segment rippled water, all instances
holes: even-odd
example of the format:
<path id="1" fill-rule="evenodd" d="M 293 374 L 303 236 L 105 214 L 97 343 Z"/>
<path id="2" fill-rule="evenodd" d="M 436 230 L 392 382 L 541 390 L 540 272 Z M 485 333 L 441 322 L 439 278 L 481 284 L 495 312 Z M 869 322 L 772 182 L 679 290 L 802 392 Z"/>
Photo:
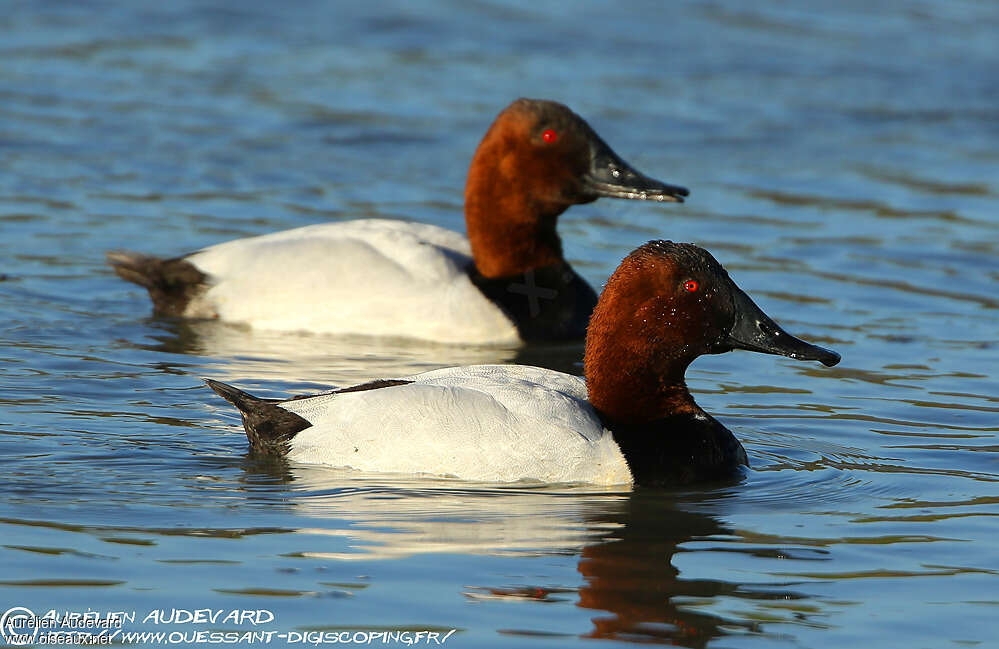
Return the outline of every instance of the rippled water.
<path id="1" fill-rule="evenodd" d="M 440 1 L 417 3 L 231 3 L 13 2 L 0 16 L 0 449 L 0 609 L 65 610 L 270 609 L 277 630 L 456 630 L 448 646 L 568 646 L 589 638 L 698 647 L 988 646 L 999 632 L 997 591 L 999 283 L 999 7 L 970 1 L 798 3 L 465 3 Z M 680 207 L 608 200 L 571 209 L 559 224 L 571 262 L 599 286 L 625 253 L 647 239 L 665 237 L 706 245 L 759 304 L 791 331 L 844 354 L 836 369 L 741 352 L 702 359 L 688 375 L 698 400 L 742 438 L 754 467 L 743 482 L 718 490 L 612 492 L 569 486 L 475 485 L 262 465 L 249 459 L 237 415 L 199 382 L 211 375 L 273 396 L 453 364 L 515 360 L 579 371 L 579 348 L 490 350 L 254 333 L 228 325 L 150 319 L 146 295 L 114 277 L 103 263 L 104 250 L 122 248 L 175 255 L 227 239 L 328 220 L 372 216 L 408 218 L 462 229 L 462 187 L 470 154 L 498 109 L 519 95 L 559 99 L 581 113 L 623 157 L 648 174 L 691 187 L 691 200 Z"/>

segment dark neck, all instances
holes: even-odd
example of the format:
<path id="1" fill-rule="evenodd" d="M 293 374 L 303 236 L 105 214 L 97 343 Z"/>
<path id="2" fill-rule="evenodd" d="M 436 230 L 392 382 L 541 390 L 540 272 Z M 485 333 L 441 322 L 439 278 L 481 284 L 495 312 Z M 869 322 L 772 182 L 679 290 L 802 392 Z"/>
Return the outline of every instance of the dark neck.
<path id="1" fill-rule="evenodd" d="M 627 462 L 637 485 L 654 487 L 677 486 L 708 482 L 729 481 L 738 477 L 741 466 L 749 464 L 743 446 L 728 429 L 694 404 L 695 412 L 679 412 L 651 421 L 639 423 L 617 421 L 600 413 L 604 426 L 611 431 Z"/>
<path id="2" fill-rule="evenodd" d="M 486 278 L 474 268 L 469 273 L 472 281 L 487 298 L 504 310 L 516 326 L 521 340 L 526 342 L 583 340 L 589 318 L 597 302 L 597 296 L 593 288 L 564 261 L 553 265 L 540 267 L 516 275 L 497 278 Z"/>
<path id="3" fill-rule="evenodd" d="M 516 183 L 495 177 L 483 178 L 481 173 L 473 173 L 466 188 L 465 205 L 466 228 L 476 266 L 480 274 L 487 278 L 509 277 L 537 268 L 559 264 L 564 261 L 561 241 L 556 231 L 557 217 L 566 209 L 567 205 L 542 203 L 531 200 L 522 193 L 515 191 Z"/>
<path id="4" fill-rule="evenodd" d="M 683 369 L 678 376 L 647 374 L 644 370 L 655 372 L 653 368 L 634 368 L 630 371 L 600 372 L 587 379 L 591 402 L 597 410 L 605 427 L 612 432 L 627 461 L 636 484 L 644 486 L 675 486 L 732 479 L 737 476 L 741 465 L 748 465 L 748 459 L 742 445 L 731 432 L 697 405 L 683 381 Z M 609 376 L 613 386 L 604 385 L 601 380 Z"/>

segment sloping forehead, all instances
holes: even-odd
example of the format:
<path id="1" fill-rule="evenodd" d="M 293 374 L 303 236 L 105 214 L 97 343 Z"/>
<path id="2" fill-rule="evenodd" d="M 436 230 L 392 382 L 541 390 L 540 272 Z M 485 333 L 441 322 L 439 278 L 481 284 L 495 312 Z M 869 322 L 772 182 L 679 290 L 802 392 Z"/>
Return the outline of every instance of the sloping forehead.
<path id="1" fill-rule="evenodd" d="M 507 118 L 514 118 L 530 124 L 544 124 L 556 128 L 572 125 L 577 127 L 586 123 L 565 105 L 548 100 L 522 98 L 515 101 L 503 111 L 503 116 Z"/>
<path id="2" fill-rule="evenodd" d="M 726 271 L 709 252 L 693 244 L 679 243 L 663 240 L 650 241 L 637 249 L 632 255 L 644 261 L 658 262 L 663 263 L 679 272 L 690 272 L 699 271 L 712 274 L 727 276 Z"/>

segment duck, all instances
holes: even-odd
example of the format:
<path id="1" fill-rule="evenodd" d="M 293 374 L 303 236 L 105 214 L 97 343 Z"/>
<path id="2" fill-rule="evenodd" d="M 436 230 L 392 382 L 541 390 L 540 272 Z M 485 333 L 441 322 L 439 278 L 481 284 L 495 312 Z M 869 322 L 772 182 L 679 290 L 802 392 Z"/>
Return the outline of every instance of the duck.
<path id="1" fill-rule="evenodd" d="M 622 160 L 581 117 L 562 104 L 548 100 L 520 98 L 501 111 L 480 142 L 469 167 L 464 198 L 467 235 L 429 224 L 377 218 L 318 224 L 220 243 L 184 256 L 166 259 L 128 251 L 110 251 L 106 257 L 117 276 L 148 289 L 155 315 L 220 320 L 266 330 L 396 337 L 450 344 L 511 345 L 582 340 L 597 293 L 566 261 L 556 226 L 559 215 L 572 205 L 589 203 L 601 197 L 682 203 L 690 190 L 647 177 Z"/>
<path id="2" fill-rule="evenodd" d="M 479 365 L 439 369 L 403 378 L 383 379 L 313 395 L 278 399 L 260 398 L 210 378 L 207 386 L 239 410 L 252 454 L 294 462 L 374 472 L 446 477 L 478 482 L 589 483 L 599 485 L 673 486 L 737 479 L 749 462 L 744 448 L 731 431 L 697 405 L 685 383 L 685 371 L 697 357 L 740 349 L 835 365 L 841 360 L 838 353 L 806 342 L 786 332 L 757 306 L 710 253 L 694 244 L 650 241 L 626 256 L 606 283 L 590 319 L 585 344 L 583 377 L 547 369 L 518 365 Z"/>

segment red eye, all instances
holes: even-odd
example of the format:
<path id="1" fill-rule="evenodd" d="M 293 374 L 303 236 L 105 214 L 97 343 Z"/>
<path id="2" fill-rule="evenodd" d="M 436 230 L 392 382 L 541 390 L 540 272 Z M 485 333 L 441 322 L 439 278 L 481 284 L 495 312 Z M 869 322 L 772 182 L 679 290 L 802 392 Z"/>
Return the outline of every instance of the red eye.
<path id="1" fill-rule="evenodd" d="M 542 137 L 543 141 L 547 143 L 554 143 L 558 138 L 558 134 L 552 129 L 548 129 L 543 132 Z"/>
<path id="2" fill-rule="evenodd" d="M 699 285 L 697 281 L 693 280 L 688 280 L 684 282 L 683 287 L 686 291 L 691 292 L 695 292 L 699 290 Z"/>

